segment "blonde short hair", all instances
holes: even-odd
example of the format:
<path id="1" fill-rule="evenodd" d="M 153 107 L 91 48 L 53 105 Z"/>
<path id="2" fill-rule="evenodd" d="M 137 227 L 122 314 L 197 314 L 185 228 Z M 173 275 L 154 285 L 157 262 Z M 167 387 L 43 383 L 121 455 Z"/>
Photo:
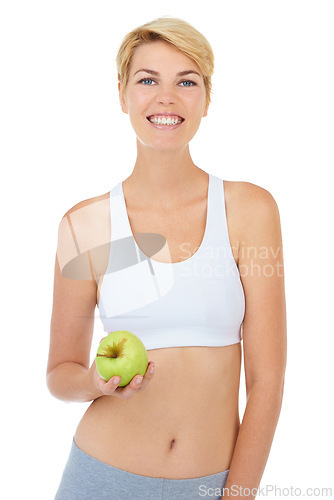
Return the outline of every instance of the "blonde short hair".
<path id="1" fill-rule="evenodd" d="M 211 79 L 214 69 L 214 56 L 212 48 L 205 36 L 184 20 L 167 16 L 163 16 L 134 29 L 123 38 L 121 45 L 118 51 L 116 59 L 118 78 L 124 92 L 128 83 L 131 63 L 134 51 L 140 44 L 161 40 L 173 45 L 179 50 L 194 61 L 199 67 L 202 74 L 206 91 L 206 101 L 208 105 L 211 101 L 212 88 Z"/>

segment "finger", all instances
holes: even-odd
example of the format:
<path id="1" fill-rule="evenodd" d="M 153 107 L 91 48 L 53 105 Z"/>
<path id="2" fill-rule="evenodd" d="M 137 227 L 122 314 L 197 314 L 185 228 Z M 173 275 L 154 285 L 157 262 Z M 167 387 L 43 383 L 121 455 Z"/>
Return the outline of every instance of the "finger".
<path id="1" fill-rule="evenodd" d="M 147 366 L 146 371 L 144 375 L 144 380 L 147 379 L 151 379 L 153 376 L 155 369 L 155 365 L 153 361 L 150 361 Z"/>
<path id="2" fill-rule="evenodd" d="M 115 394 L 123 399 L 130 399 L 135 393 L 139 391 L 142 383 L 143 378 L 144 377 L 140 375 L 136 375 L 127 385 L 121 388 L 117 388 L 115 392 Z"/>
<path id="3" fill-rule="evenodd" d="M 149 376 L 151 376 L 152 377 L 154 373 L 155 369 L 155 365 L 153 361 L 150 361 L 147 367 L 147 369 L 145 373 L 144 377 Z"/>
<path id="4" fill-rule="evenodd" d="M 111 389 L 109 390 L 114 391 L 119 385 L 121 381 L 121 377 L 119 376 L 115 376 L 110 379 L 110 380 L 106 382 L 106 388 Z"/>
<path id="5" fill-rule="evenodd" d="M 154 363 L 150 362 L 148 365 L 145 373 L 144 376 L 138 375 L 135 376 L 127 386 L 126 385 L 123 391 L 124 393 L 123 395 L 127 397 L 129 395 L 139 391 L 146 387 L 146 386 L 149 382 L 153 376 L 154 372 Z"/>
<path id="6" fill-rule="evenodd" d="M 136 389 L 141 388 L 146 380 L 149 381 L 153 376 L 155 370 L 155 366 L 153 361 L 150 361 L 146 369 L 145 373 L 143 377 L 140 375 L 135 376 L 131 381 L 129 385 L 132 384 L 132 386 Z"/>
<path id="7" fill-rule="evenodd" d="M 150 362 L 148 365 L 148 366 L 145 373 L 144 378 L 140 386 L 140 389 L 143 389 L 148 385 L 150 381 L 153 377 L 154 376 L 155 366 L 154 362 Z"/>
<path id="8" fill-rule="evenodd" d="M 131 391 L 137 392 L 141 386 L 143 380 L 143 376 L 139 374 L 134 377 L 133 378 L 125 388 Z"/>
<path id="9" fill-rule="evenodd" d="M 145 378 L 152 378 L 154 373 L 155 366 L 153 361 L 150 361 L 147 366 L 145 374 L 143 376 L 139 374 L 133 377 L 133 379 L 125 386 L 123 387 L 129 387 L 136 390 L 138 389 L 138 385 L 140 388 L 143 382 L 144 382 Z"/>
<path id="10" fill-rule="evenodd" d="M 102 377 L 99 377 L 99 379 L 98 384 L 101 391 L 106 395 L 112 395 L 118 387 L 121 380 L 121 378 L 117 376 L 113 376 L 109 381 L 105 381 Z"/>

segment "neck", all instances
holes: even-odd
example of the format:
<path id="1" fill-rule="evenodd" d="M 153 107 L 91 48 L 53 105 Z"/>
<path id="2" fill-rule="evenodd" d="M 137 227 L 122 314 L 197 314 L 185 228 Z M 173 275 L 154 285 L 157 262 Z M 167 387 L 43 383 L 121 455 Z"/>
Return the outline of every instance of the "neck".
<path id="1" fill-rule="evenodd" d="M 145 201 L 146 206 L 156 207 L 168 209 L 187 202 L 189 195 L 194 196 L 192 191 L 203 182 L 203 178 L 208 176 L 205 172 L 195 165 L 191 158 L 188 145 L 182 150 L 175 150 L 161 151 L 144 147 L 137 139 L 137 158 L 132 174 L 125 180 L 123 185 L 127 185 L 137 200 Z"/>

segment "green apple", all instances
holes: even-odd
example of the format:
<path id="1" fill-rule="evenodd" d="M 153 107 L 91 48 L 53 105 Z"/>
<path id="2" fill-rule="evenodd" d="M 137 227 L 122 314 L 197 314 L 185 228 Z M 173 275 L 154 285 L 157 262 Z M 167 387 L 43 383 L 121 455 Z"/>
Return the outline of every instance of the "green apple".
<path id="1" fill-rule="evenodd" d="M 146 371 L 148 363 L 148 358 L 147 351 L 142 341 L 136 335 L 129 331 L 125 330 L 119 330 L 110 333 L 102 340 L 98 348 L 95 360 L 98 373 L 106 382 L 116 375 L 121 377 L 120 387 L 126 386 L 136 374 L 144 375 Z"/>

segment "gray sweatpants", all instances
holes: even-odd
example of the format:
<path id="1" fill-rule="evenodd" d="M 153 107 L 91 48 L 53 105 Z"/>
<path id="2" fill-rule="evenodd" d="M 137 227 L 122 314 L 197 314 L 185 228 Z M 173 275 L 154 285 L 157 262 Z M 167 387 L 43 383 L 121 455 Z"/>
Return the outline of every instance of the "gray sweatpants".
<path id="1" fill-rule="evenodd" d="M 188 479 L 176 479 L 154 478 L 131 473 L 106 464 L 88 455 L 78 448 L 73 439 L 71 450 L 56 496 L 54 500 L 193 500 L 198 497 L 207 500 L 221 498 L 228 474 L 229 469 L 212 475 Z"/>

